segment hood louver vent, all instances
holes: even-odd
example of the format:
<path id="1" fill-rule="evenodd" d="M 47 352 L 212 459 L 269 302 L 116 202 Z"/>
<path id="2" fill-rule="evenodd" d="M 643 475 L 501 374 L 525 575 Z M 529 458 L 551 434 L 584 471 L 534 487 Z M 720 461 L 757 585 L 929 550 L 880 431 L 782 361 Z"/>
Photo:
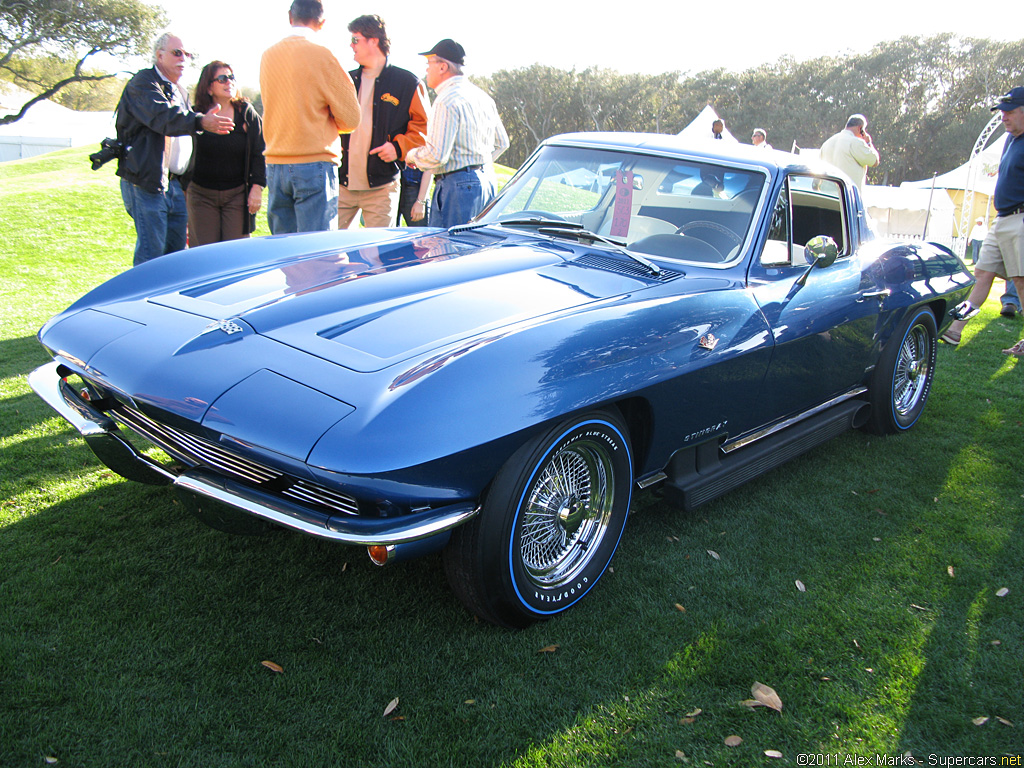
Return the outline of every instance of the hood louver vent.
<path id="1" fill-rule="evenodd" d="M 662 268 L 660 274 L 654 274 L 640 264 L 627 260 L 628 257 L 619 258 L 609 257 L 597 254 L 588 254 L 572 261 L 573 265 L 596 268 L 626 275 L 632 277 L 653 282 L 665 283 L 683 276 L 681 272 Z"/>

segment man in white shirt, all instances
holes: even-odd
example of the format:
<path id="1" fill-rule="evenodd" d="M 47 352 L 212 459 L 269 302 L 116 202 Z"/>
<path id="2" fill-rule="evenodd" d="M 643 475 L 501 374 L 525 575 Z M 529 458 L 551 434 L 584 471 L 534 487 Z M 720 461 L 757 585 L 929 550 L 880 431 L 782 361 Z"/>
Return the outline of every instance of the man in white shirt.
<path id="1" fill-rule="evenodd" d="M 465 52 L 461 45 L 450 39 L 444 39 L 422 55 L 427 56 L 426 84 L 438 94 L 429 121 L 425 146 L 410 149 L 406 157 L 406 164 L 434 174 L 435 188 L 429 215 L 429 226 L 449 227 L 467 222 L 481 210 L 496 192 L 493 174 L 488 166 L 509 146 L 508 136 L 499 116 L 493 99 L 462 74 Z"/>
<path id="2" fill-rule="evenodd" d="M 867 119 L 863 115 L 855 114 L 848 119 L 846 128 L 828 139 L 822 146 L 820 152 L 821 159 L 837 167 L 852 179 L 862 193 L 866 178 L 867 168 L 876 166 L 879 162 L 879 154 L 872 142 L 871 136 L 866 132 Z"/>

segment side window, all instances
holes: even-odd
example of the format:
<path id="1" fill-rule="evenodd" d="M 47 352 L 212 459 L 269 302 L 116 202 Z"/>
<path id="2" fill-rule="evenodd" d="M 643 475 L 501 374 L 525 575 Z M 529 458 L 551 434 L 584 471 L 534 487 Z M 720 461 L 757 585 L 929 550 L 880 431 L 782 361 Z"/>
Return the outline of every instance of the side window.
<path id="1" fill-rule="evenodd" d="M 838 245 L 841 256 L 849 254 L 848 222 L 846 221 L 843 189 L 840 183 L 834 180 L 807 176 L 794 176 L 789 179 L 791 190 L 792 236 L 795 251 L 798 245 L 801 250 L 810 239 L 819 235 L 831 237 Z"/>
<path id="2" fill-rule="evenodd" d="M 768 236 L 761 258 L 761 263 L 765 265 L 778 265 L 790 263 L 789 237 L 790 221 L 789 186 L 788 181 L 784 185 L 771 215 Z"/>

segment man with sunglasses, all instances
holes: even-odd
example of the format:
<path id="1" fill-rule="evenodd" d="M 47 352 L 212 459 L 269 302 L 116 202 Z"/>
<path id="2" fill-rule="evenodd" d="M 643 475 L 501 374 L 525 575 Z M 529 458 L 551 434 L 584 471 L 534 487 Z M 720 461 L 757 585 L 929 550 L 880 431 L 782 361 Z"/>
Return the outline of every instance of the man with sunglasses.
<path id="1" fill-rule="evenodd" d="M 365 227 L 394 227 L 398 211 L 405 154 L 411 149 L 423 145 L 427 127 L 429 102 L 424 85 L 413 73 L 389 63 L 390 43 L 384 22 L 378 15 L 362 15 L 349 23 L 353 58 L 360 67 L 350 72 L 359 100 L 362 117 L 358 127 L 350 134 L 341 136 L 343 152 L 339 174 L 338 229 L 347 229 L 361 212 Z"/>
<path id="2" fill-rule="evenodd" d="M 180 81 L 187 63 L 192 57 L 179 37 L 169 32 L 159 36 L 154 45 L 153 67 L 137 72 L 124 88 L 117 107 L 115 126 L 123 151 L 118 160 L 117 174 L 121 179 L 121 191 L 125 209 L 134 222 L 137 236 L 133 262 L 137 265 L 154 258 L 186 248 L 187 215 L 184 192 L 192 160 L 192 137 L 203 130 L 227 135 L 233 128 L 233 117 L 219 114 L 220 107 L 216 105 L 205 113 L 193 112 Z"/>

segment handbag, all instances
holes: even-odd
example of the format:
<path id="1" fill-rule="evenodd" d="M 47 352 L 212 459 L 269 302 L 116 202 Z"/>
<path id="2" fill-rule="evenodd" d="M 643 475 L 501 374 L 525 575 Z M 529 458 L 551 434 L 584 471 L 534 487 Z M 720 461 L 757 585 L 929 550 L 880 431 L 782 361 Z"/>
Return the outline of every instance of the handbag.
<path id="1" fill-rule="evenodd" d="M 256 214 L 249 211 L 248 204 L 248 199 L 253 185 L 250 183 L 250 174 L 251 152 L 252 142 L 250 138 L 247 123 L 246 128 L 246 154 L 244 172 L 244 185 L 245 191 L 243 205 L 243 220 L 242 231 L 244 235 L 248 235 L 255 231 L 256 227 Z"/>

